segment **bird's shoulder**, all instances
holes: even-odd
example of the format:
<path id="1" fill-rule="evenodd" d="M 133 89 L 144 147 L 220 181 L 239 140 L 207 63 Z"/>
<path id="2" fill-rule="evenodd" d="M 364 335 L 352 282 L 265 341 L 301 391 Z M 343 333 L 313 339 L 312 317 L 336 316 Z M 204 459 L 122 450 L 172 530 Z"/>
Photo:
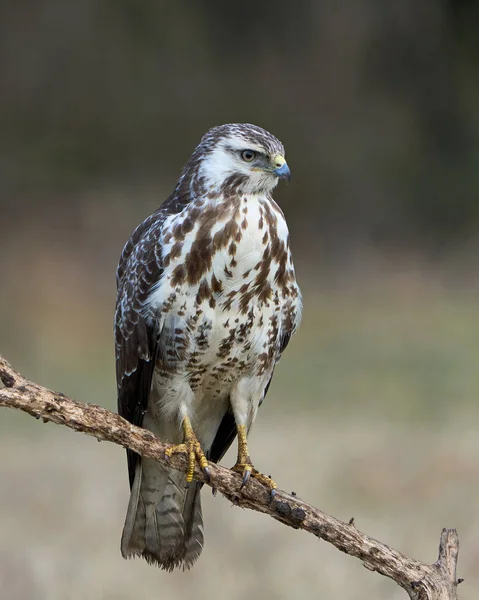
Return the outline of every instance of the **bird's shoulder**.
<path id="1" fill-rule="evenodd" d="M 116 275 L 117 287 L 117 295 L 115 317 L 115 332 L 117 355 L 117 366 L 119 381 L 127 374 L 133 370 L 138 359 L 149 360 L 151 352 L 149 348 L 151 344 L 150 335 L 142 315 L 142 310 L 144 303 L 152 288 L 160 279 L 164 268 L 162 255 L 161 240 L 165 221 L 171 215 L 181 212 L 185 206 L 184 199 L 173 194 L 152 214 L 145 219 L 133 232 L 123 249 L 119 262 Z M 128 356 L 133 364 L 126 364 Z"/>

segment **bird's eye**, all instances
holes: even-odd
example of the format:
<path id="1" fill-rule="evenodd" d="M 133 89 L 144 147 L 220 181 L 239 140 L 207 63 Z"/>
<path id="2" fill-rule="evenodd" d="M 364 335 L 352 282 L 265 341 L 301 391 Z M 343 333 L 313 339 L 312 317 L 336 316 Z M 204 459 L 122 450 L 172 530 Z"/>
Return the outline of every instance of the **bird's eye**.
<path id="1" fill-rule="evenodd" d="M 242 150 L 241 156 L 244 161 L 249 162 L 253 161 L 256 155 L 256 154 L 254 151 L 250 150 L 244 150 L 243 152 Z"/>

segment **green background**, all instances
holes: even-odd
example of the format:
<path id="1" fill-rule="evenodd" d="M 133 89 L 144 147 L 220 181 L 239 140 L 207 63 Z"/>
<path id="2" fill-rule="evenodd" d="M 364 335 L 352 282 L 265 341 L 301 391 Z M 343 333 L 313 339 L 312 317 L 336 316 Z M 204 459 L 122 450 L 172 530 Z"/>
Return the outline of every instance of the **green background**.
<path id="1" fill-rule="evenodd" d="M 479 582 L 479 409 L 478 196 L 479 10 L 476 2 L 386 1 L 239 3 L 40 0 L 0 6 L 0 351 L 29 378 L 79 399 L 112 408 L 116 406 L 112 331 L 116 261 L 132 229 L 167 197 L 189 155 L 207 128 L 225 122 L 252 122 L 268 129 L 283 141 L 294 178 L 274 192 L 288 219 L 299 282 L 304 292 L 304 323 L 282 359 L 251 436 L 250 449 L 257 468 L 274 476 L 279 486 L 345 521 L 354 515 L 357 528 L 420 560 L 435 561 L 441 527 L 458 527 L 461 544 L 459 568 L 461 600 L 476 599 Z M 406 596 L 397 586 L 315 538 L 248 511 L 240 511 L 204 489 L 205 550 L 192 572 L 167 574 L 140 562 L 124 562 L 118 549 L 128 498 L 126 463 L 123 450 L 7 410 L 0 411 L 0 596 L 10 600 L 123 600 L 141 598 L 285 598 L 398 599 Z M 234 464 L 232 451 L 222 462 Z"/>

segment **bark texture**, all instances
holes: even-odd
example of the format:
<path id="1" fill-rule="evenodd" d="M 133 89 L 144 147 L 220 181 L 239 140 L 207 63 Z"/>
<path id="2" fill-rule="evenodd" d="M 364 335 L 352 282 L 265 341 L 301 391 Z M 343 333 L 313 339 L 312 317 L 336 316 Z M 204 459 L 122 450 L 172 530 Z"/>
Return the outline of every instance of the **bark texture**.
<path id="1" fill-rule="evenodd" d="M 210 464 L 211 478 L 208 482 L 197 466 L 194 477 L 219 491 L 236 505 L 264 513 L 291 527 L 304 530 L 330 543 L 343 552 L 359 559 L 366 568 L 392 579 L 406 591 L 412 600 L 457 600 L 457 585 L 461 582 L 456 575 L 459 543 L 456 529 L 443 529 L 441 534 L 438 560 L 431 565 L 410 558 L 383 543 L 364 534 L 355 527 L 353 518 L 349 523 L 339 520 L 306 503 L 297 497 L 280 490 L 271 500 L 269 490 L 252 478 L 245 487 L 241 489 L 241 476 L 222 466 Z M 169 459 L 165 458 L 165 451 L 169 446 L 144 429 L 134 426 L 118 415 L 94 404 L 84 404 L 25 379 L 0 354 L 0 378 L 6 388 L 0 389 L 0 406 L 21 410 L 45 422 L 53 422 L 106 441 L 112 442 L 183 471 L 187 470 L 186 456 L 175 454 Z"/>

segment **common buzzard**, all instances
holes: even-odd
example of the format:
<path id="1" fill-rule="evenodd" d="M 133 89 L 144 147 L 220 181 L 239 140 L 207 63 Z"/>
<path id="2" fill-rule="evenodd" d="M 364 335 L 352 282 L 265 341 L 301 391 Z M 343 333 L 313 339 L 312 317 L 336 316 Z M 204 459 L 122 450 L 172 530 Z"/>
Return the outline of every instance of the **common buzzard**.
<path id="1" fill-rule="evenodd" d="M 195 460 L 207 474 L 209 462 L 218 462 L 238 435 L 238 458 L 234 469 L 242 473 L 244 486 L 250 476 L 257 477 L 274 491 L 275 483 L 254 469 L 249 456 L 246 438 L 270 383 L 277 362 L 299 324 L 301 312 L 301 297 L 294 272 L 287 226 L 282 211 L 270 196 L 279 179 L 289 179 L 290 173 L 282 144 L 263 128 L 248 124 L 229 124 L 209 129 L 193 153 L 169 198 L 133 232 L 122 253 L 117 272 L 118 291 L 115 317 L 116 363 L 119 413 L 129 421 L 176 445 L 168 452 L 187 452 L 190 470 L 185 474 L 127 451 L 131 495 L 120 547 L 124 557 L 141 556 L 167 570 L 182 566 L 189 569 L 203 548 L 203 528 L 200 495 L 201 483 L 192 482 Z"/>

